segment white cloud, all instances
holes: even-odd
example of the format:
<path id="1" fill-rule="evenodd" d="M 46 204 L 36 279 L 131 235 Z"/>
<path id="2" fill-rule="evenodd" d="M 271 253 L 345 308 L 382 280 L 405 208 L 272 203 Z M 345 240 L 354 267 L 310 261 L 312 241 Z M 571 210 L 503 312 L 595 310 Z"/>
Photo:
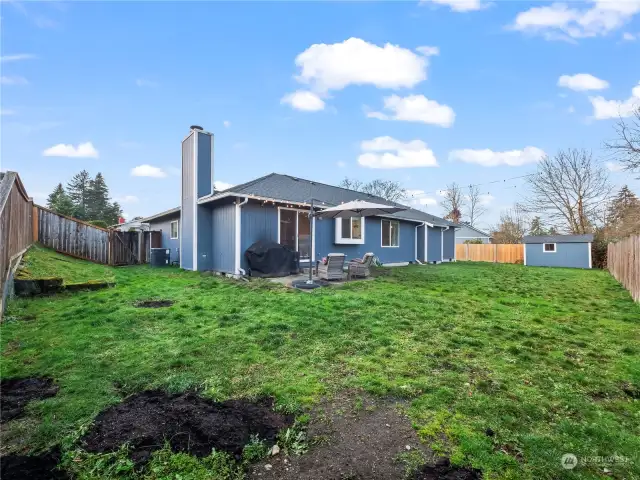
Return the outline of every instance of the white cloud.
<path id="1" fill-rule="evenodd" d="M 363 152 L 358 158 L 358 163 L 363 167 L 383 169 L 425 167 L 434 167 L 438 166 L 436 158 L 432 150 L 421 140 L 415 140 L 408 142 L 403 142 L 388 136 L 383 137 L 378 137 L 361 143 L 361 148 Z"/>
<path id="2" fill-rule="evenodd" d="M 629 32 L 624 32 L 622 38 L 625 41 L 635 41 L 637 37 L 636 36 L 636 35 Z"/>
<path id="3" fill-rule="evenodd" d="M 319 96 L 312 92 L 308 91 L 299 90 L 293 93 L 285 95 L 280 102 L 282 104 L 289 104 L 292 108 L 303 111 L 319 111 L 325 109 L 325 103 Z"/>
<path id="4" fill-rule="evenodd" d="M 0 116 L 8 116 L 16 114 L 14 110 L 6 109 L 0 109 Z"/>
<path id="5" fill-rule="evenodd" d="M 480 204 L 486 206 L 492 203 L 495 199 L 495 197 L 490 194 L 480 194 L 479 197 Z"/>
<path id="6" fill-rule="evenodd" d="M 19 76 L 1 76 L 0 79 L 0 84 L 5 85 L 25 85 L 29 84 L 28 80 L 26 78 Z"/>
<path id="7" fill-rule="evenodd" d="M 156 82 L 146 79 L 138 78 L 140 79 L 136 79 L 135 83 L 138 87 L 145 88 L 143 87 L 151 88 L 155 88 L 159 86 L 160 85 Z"/>
<path id="8" fill-rule="evenodd" d="M 131 176 L 146 177 L 159 178 L 163 178 L 167 176 L 165 172 L 161 168 L 146 164 L 134 167 L 131 171 Z"/>
<path id="9" fill-rule="evenodd" d="M 43 156 L 56 157 L 81 158 L 98 158 L 99 154 L 91 142 L 86 142 L 77 145 L 77 147 L 71 144 L 57 144 L 43 151 Z"/>
<path id="10" fill-rule="evenodd" d="M 229 128 L 231 126 L 231 122 L 227 120 L 223 121 L 223 124 L 225 128 Z"/>
<path id="11" fill-rule="evenodd" d="M 431 46 L 420 46 L 415 49 L 415 50 L 424 56 L 428 57 L 433 56 L 438 56 L 440 53 L 439 47 Z"/>
<path id="12" fill-rule="evenodd" d="M 414 205 L 434 206 L 438 204 L 438 200 L 426 194 L 425 190 L 415 189 L 410 189 L 406 191 L 409 202 Z"/>
<path id="13" fill-rule="evenodd" d="M 337 164 L 338 167 L 341 168 L 345 168 L 347 166 L 345 162 L 341 161 L 338 161 Z"/>
<path id="14" fill-rule="evenodd" d="M 420 3 L 421 5 L 425 5 L 430 3 L 449 6 L 452 11 L 461 12 L 465 12 L 479 10 L 484 8 L 488 5 L 478 0 L 421 0 Z"/>
<path id="15" fill-rule="evenodd" d="M 632 93 L 631 97 L 623 101 L 613 100 L 605 100 L 602 96 L 594 97 L 588 97 L 593 107 L 593 118 L 598 119 L 598 120 L 632 116 L 637 109 L 640 108 L 640 82 L 632 89 Z"/>
<path id="16" fill-rule="evenodd" d="M 137 203 L 139 200 L 138 196 L 132 195 L 124 195 L 124 196 L 116 198 L 116 201 L 120 203 L 121 204 L 133 203 Z"/>
<path id="17" fill-rule="evenodd" d="M 35 59 L 36 57 L 35 55 L 31 54 L 13 54 L 9 55 L 5 55 L 0 57 L 0 63 L 19 61 L 31 59 Z"/>
<path id="18" fill-rule="evenodd" d="M 402 97 L 395 95 L 384 98 L 384 109 L 389 110 L 392 114 L 387 114 L 380 112 L 370 112 L 366 114 L 370 118 L 376 118 L 382 120 L 394 120 L 416 122 L 438 125 L 442 127 L 450 127 L 454 122 L 455 118 L 455 114 L 452 108 L 446 105 L 441 105 L 437 102 L 429 99 L 422 95 L 410 95 L 406 97 Z"/>
<path id="19" fill-rule="evenodd" d="M 220 191 L 228 189 L 234 186 L 233 184 L 228 183 L 220 181 L 214 181 L 214 188 L 216 191 Z"/>
<path id="20" fill-rule="evenodd" d="M 566 3 L 554 3 L 550 6 L 534 7 L 518 14 L 514 22 L 510 27 L 512 29 L 544 36 L 547 40 L 570 40 L 588 37 L 603 36 L 622 27 L 636 14 L 640 11 L 640 0 L 596 0 L 587 4 L 589 8 L 570 8 Z"/>
<path id="21" fill-rule="evenodd" d="M 500 152 L 495 152 L 489 149 L 479 150 L 468 149 L 456 150 L 451 151 L 449 155 L 449 160 L 476 164 L 487 167 L 492 167 L 504 165 L 509 166 L 520 166 L 537 162 L 545 156 L 545 152 L 538 148 L 529 146 L 521 150 L 515 150 Z"/>
<path id="22" fill-rule="evenodd" d="M 575 113 L 575 109 L 573 105 L 570 105 L 567 109 L 567 113 L 571 114 Z"/>
<path id="23" fill-rule="evenodd" d="M 626 169 L 625 168 L 625 167 L 619 163 L 608 161 L 610 162 L 606 162 L 606 166 L 609 171 L 614 172 L 620 172 Z"/>
<path id="24" fill-rule="evenodd" d="M 562 75 L 557 82 L 558 86 L 565 87 L 577 91 L 600 90 L 605 89 L 609 87 L 609 83 L 590 74 L 580 73 L 581 74 L 569 75 Z"/>
<path id="25" fill-rule="evenodd" d="M 340 43 L 330 44 L 314 44 L 296 57 L 295 62 L 300 69 L 300 73 L 296 78 L 300 83 L 309 84 L 314 91 L 323 92 L 331 90 L 340 90 L 350 85 L 373 85 L 379 88 L 411 88 L 427 78 L 428 59 L 409 50 L 389 43 L 381 47 L 358 38 L 350 38 Z"/>

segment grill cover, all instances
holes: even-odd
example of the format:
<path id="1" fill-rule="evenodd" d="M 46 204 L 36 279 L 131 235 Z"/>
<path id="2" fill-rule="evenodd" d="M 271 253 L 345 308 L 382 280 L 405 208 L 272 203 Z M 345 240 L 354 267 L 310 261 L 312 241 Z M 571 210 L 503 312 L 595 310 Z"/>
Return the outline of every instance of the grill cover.
<path id="1" fill-rule="evenodd" d="M 274 277 L 285 276 L 299 272 L 299 253 L 294 251 L 288 247 L 271 241 L 257 241 L 248 248 L 244 254 L 249 266 L 249 275 L 256 277 Z"/>

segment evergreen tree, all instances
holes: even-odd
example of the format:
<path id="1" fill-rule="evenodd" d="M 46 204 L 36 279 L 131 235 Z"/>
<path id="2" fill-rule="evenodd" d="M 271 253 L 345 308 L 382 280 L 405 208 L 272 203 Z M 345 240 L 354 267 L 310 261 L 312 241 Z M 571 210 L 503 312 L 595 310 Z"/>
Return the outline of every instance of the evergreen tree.
<path id="1" fill-rule="evenodd" d="M 535 216 L 532 220 L 530 225 L 529 234 L 529 235 L 536 236 L 547 235 L 548 231 L 542 226 L 542 222 L 540 217 L 539 216 Z"/>
<path id="2" fill-rule="evenodd" d="M 75 175 L 67 185 L 67 193 L 74 206 L 74 216 L 81 220 L 88 220 L 88 192 L 91 179 L 89 174 L 86 170 L 82 170 L 81 172 Z"/>
<path id="3" fill-rule="evenodd" d="M 99 171 L 94 179 L 90 180 L 87 191 L 87 208 L 86 212 L 88 220 L 104 220 L 104 217 L 110 206 L 108 188 L 102 175 Z"/>
<path id="4" fill-rule="evenodd" d="M 640 233 L 640 200 L 625 184 L 609 205 L 607 215 L 607 236 L 612 239 L 625 237 L 634 234 Z"/>
<path id="5" fill-rule="evenodd" d="M 66 193 L 61 183 L 59 183 L 54 190 L 48 197 L 47 202 L 47 206 L 52 210 L 63 215 L 72 216 L 74 213 L 74 207 L 73 203 L 69 197 Z"/>
<path id="6" fill-rule="evenodd" d="M 104 214 L 103 220 L 109 225 L 114 225 L 118 223 L 118 219 L 122 216 L 122 210 L 118 202 L 114 202 L 110 204 Z"/>

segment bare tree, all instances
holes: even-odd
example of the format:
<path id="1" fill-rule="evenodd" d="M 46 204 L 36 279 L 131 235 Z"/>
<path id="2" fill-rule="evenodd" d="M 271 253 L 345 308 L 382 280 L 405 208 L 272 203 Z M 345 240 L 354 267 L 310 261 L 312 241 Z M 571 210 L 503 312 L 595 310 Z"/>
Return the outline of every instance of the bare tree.
<path id="1" fill-rule="evenodd" d="M 495 226 L 491 229 L 491 234 L 493 238 L 493 243 L 502 244 L 513 244 L 520 243 L 527 230 L 527 217 L 525 212 L 518 204 L 515 207 L 501 212 L 499 224 Z"/>
<path id="2" fill-rule="evenodd" d="M 377 179 L 366 183 L 354 179 L 344 178 L 338 186 L 345 188 L 358 191 L 383 198 L 393 202 L 398 202 L 406 198 L 407 194 L 406 191 L 399 182 L 388 180 Z"/>
<path id="3" fill-rule="evenodd" d="M 474 226 L 482 215 L 487 211 L 482 201 L 482 196 L 478 187 L 474 185 L 469 185 L 466 197 L 467 202 L 466 205 L 466 211 L 468 219 L 468 223 L 472 226 Z"/>
<path id="4" fill-rule="evenodd" d="M 591 152 L 583 149 L 560 150 L 553 158 L 547 156 L 539 162 L 537 172 L 527 179 L 530 192 L 523 206 L 526 211 L 544 215 L 552 223 L 560 225 L 567 231 L 574 234 L 582 234 L 590 232 L 601 215 L 611 188 L 609 183 L 607 170 L 593 159 Z"/>
<path id="5" fill-rule="evenodd" d="M 460 222 L 462 215 L 462 210 L 465 204 L 464 200 L 464 195 L 461 187 L 454 182 L 448 186 L 444 193 L 444 198 L 440 202 L 445 214 L 445 218 L 456 223 Z"/>
<path id="6" fill-rule="evenodd" d="M 605 143 L 606 148 L 612 151 L 618 161 L 624 166 L 625 170 L 640 173 L 640 106 L 636 110 L 632 119 L 626 122 L 621 117 L 614 127 L 618 137 L 616 141 Z"/>

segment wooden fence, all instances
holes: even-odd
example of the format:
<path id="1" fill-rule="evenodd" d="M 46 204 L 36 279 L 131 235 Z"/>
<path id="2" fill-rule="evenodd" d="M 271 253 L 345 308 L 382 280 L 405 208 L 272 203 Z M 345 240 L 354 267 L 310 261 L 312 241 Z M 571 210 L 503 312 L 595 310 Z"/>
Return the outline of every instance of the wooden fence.
<path id="1" fill-rule="evenodd" d="M 478 261 L 500 263 L 523 263 L 524 259 L 524 244 L 456 244 L 456 261 Z"/>
<path id="2" fill-rule="evenodd" d="M 8 172 L 0 175 L 0 320 L 4 310 L 6 297 L 12 284 L 13 273 L 23 254 L 32 242 L 33 237 L 32 206 L 32 200 L 28 196 L 17 172 Z"/>
<path id="3" fill-rule="evenodd" d="M 607 249 L 607 267 L 610 272 L 631 294 L 635 301 L 640 301 L 640 236 L 632 236 L 615 243 L 609 243 Z"/>
<path id="4" fill-rule="evenodd" d="M 103 264 L 109 264 L 109 230 L 95 226 L 80 220 L 65 216 L 38 205 L 34 205 L 33 210 L 35 228 L 33 238 L 36 241 L 47 247 L 70 256 Z"/>

